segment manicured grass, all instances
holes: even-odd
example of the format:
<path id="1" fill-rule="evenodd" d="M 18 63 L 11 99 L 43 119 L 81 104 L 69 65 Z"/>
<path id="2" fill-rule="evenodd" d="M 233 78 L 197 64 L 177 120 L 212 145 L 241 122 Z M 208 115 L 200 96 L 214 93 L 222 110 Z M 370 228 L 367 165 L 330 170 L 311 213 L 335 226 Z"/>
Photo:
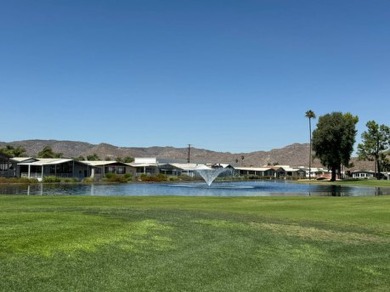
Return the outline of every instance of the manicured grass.
<path id="1" fill-rule="evenodd" d="M 390 286 L 390 197 L 267 197 L 263 198 L 147 197 L 56 197 L 0 196 L 0 291 L 387 291 Z"/>
<path id="2" fill-rule="evenodd" d="M 314 180 L 303 179 L 305 180 L 300 180 L 296 182 L 305 183 L 319 184 L 326 185 L 340 185 L 353 186 L 374 187 L 386 187 L 390 188 L 390 181 L 388 180 L 365 179 L 353 180 L 339 180 L 332 182 L 328 181 Z"/>
<path id="3" fill-rule="evenodd" d="M 370 180 L 365 179 L 367 180 L 350 180 L 338 181 L 337 183 L 340 185 L 348 185 L 363 186 L 382 187 L 389 187 L 390 189 L 390 181 L 388 180 L 378 180 L 374 179 Z"/>

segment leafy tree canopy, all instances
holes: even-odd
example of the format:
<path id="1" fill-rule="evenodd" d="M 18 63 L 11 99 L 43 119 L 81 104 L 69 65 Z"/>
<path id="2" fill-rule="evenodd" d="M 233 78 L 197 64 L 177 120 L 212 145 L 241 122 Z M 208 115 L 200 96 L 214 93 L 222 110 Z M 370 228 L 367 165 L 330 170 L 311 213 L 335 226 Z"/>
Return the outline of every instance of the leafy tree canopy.
<path id="1" fill-rule="evenodd" d="M 88 161 L 97 161 L 101 160 L 97 154 L 95 153 L 92 155 L 88 155 L 87 158 Z"/>
<path id="2" fill-rule="evenodd" d="M 124 157 L 117 157 L 115 160 L 118 162 L 126 163 L 130 163 L 134 161 L 134 158 L 130 157 L 131 156 L 128 156 Z"/>
<path id="3" fill-rule="evenodd" d="M 134 158 L 129 156 L 126 156 L 123 160 L 124 163 L 130 163 L 134 161 Z"/>
<path id="4" fill-rule="evenodd" d="M 366 125 L 368 130 L 362 133 L 362 142 L 358 146 L 358 157 L 362 160 L 375 161 L 375 166 L 377 177 L 380 178 L 379 174 L 383 168 L 387 166 L 387 162 L 386 153 L 390 146 L 390 128 L 385 125 L 379 125 L 374 121 L 369 121 Z"/>
<path id="5" fill-rule="evenodd" d="M 85 159 L 85 157 L 81 155 L 79 156 L 74 160 L 80 161 L 84 161 Z"/>
<path id="6" fill-rule="evenodd" d="M 336 180 L 336 171 L 340 169 L 341 165 L 348 166 L 350 160 L 357 131 L 356 129 L 356 125 L 358 121 L 358 117 L 348 113 L 334 112 L 320 117 L 319 118 L 317 126 L 313 133 L 313 149 L 315 152 L 315 156 L 320 159 L 321 163 L 331 169 L 332 173 L 332 181 Z"/>
<path id="7" fill-rule="evenodd" d="M 20 157 L 24 155 L 25 155 L 26 151 L 25 148 L 21 147 L 22 146 L 17 146 L 15 147 L 10 145 L 6 145 L 6 147 L 2 148 L 0 148 L 0 152 L 9 156 L 14 157 Z"/>

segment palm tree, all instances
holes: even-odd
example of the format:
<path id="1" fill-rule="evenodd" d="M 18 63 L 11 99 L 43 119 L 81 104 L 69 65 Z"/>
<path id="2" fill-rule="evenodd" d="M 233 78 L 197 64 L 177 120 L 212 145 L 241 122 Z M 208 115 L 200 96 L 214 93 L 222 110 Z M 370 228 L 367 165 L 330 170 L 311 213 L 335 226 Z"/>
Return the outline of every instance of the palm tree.
<path id="1" fill-rule="evenodd" d="M 60 158 L 62 157 L 62 153 L 58 153 L 54 152 L 52 148 L 51 147 L 47 145 L 38 153 L 37 157 L 40 158 Z"/>
<path id="2" fill-rule="evenodd" d="M 312 151 L 312 136 L 311 123 L 311 119 L 316 117 L 315 113 L 311 110 L 307 110 L 305 114 L 305 117 L 308 118 L 309 122 L 309 127 L 310 145 L 309 163 L 309 180 L 311 180 L 311 169 Z"/>

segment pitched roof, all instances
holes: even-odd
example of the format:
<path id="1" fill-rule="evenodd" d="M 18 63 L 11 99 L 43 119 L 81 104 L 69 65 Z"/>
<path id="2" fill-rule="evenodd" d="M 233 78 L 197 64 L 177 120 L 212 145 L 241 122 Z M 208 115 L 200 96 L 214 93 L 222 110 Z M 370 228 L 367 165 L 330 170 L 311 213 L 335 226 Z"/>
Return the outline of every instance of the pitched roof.
<path id="1" fill-rule="evenodd" d="M 255 171 L 265 171 L 273 169 L 272 167 L 233 167 L 237 170 Z"/>
<path id="2" fill-rule="evenodd" d="M 125 166 L 129 165 L 121 162 L 113 161 L 79 161 L 79 162 L 87 165 L 96 167 L 97 166 L 104 166 L 113 164 L 117 164 Z"/>
<path id="3" fill-rule="evenodd" d="M 29 162 L 22 162 L 17 164 L 22 165 L 33 165 L 38 166 L 49 165 L 53 165 L 60 164 L 68 162 L 73 161 L 73 159 L 55 158 L 38 158 L 38 160 L 37 161 Z"/>
<path id="4" fill-rule="evenodd" d="M 212 169 L 204 164 L 190 163 L 171 163 L 168 165 L 171 165 L 177 168 L 179 168 L 183 170 L 195 170 L 208 169 Z"/>
<path id="5" fill-rule="evenodd" d="M 34 160 L 36 161 L 37 159 L 30 157 L 14 157 L 10 159 L 11 161 L 19 163 L 24 162 L 30 160 Z"/>

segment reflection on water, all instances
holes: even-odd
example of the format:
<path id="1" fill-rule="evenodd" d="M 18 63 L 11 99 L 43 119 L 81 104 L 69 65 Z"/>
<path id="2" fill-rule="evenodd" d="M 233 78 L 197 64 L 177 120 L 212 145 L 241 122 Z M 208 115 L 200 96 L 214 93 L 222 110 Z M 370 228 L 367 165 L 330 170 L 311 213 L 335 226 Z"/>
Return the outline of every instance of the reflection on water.
<path id="1" fill-rule="evenodd" d="M 250 182 L 234 182 L 214 183 L 210 186 L 204 183 L 161 184 L 156 184 L 152 183 L 148 184 L 141 183 L 123 184 L 42 184 L 20 185 L 4 185 L 0 186 L 0 194 L 35 195 L 75 195 L 84 196 L 88 195 L 97 196 L 166 196 L 170 195 L 177 196 L 367 196 L 390 195 L 390 188 L 338 186 L 332 185 L 298 184 L 281 181 L 252 181 Z"/>

